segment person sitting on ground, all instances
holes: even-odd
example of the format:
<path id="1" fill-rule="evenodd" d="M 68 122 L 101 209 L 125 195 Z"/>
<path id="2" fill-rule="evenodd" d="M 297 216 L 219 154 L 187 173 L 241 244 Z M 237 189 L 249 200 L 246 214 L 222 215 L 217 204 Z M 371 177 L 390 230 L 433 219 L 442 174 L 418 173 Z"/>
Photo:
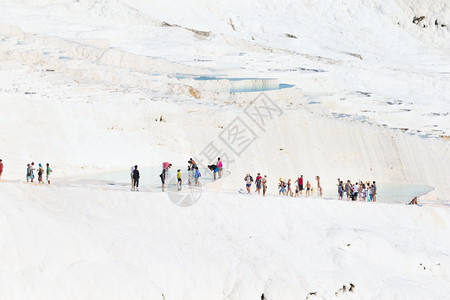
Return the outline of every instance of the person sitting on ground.
<path id="1" fill-rule="evenodd" d="M 417 196 L 413 198 L 408 204 L 409 205 L 419 205 L 417 200 Z"/>

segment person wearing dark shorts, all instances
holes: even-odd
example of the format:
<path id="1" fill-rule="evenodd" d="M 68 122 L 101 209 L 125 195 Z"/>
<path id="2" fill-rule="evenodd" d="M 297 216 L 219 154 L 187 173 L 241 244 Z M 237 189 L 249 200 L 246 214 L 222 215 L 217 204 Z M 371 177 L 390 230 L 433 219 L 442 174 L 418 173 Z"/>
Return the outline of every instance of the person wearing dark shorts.
<path id="1" fill-rule="evenodd" d="M 164 168 L 162 172 L 160 175 L 161 180 L 162 184 L 162 188 L 164 192 L 165 183 L 166 175 L 166 171 Z"/>
<path id="2" fill-rule="evenodd" d="M 302 174 L 300 178 L 298 178 L 298 185 L 299 193 L 302 194 L 303 189 L 304 191 L 303 182 L 303 176 Z"/>
<path id="3" fill-rule="evenodd" d="M 133 186 L 132 190 L 138 191 L 139 182 L 140 176 L 138 169 L 138 167 L 136 164 L 133 171 Z"/>

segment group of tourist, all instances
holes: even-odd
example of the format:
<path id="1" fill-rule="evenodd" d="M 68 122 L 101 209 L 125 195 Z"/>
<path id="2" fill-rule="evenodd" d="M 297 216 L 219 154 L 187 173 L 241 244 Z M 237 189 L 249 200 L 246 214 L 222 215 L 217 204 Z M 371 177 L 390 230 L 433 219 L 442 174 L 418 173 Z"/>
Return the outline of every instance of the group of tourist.
<path id="1" fill-rule="evenodd" d="M 345 184 L 338 177 L 338 192 L 339 200 L 343 200 L 344 194 L 345 193 L 348 200 L 357 201 L 355 200 L 376 202 L 377 188 L 375 180 L 371 184 L 370 181 L 365 182 L 361 181 L 358 181 L 353 184 L 348 179 Z M 300 196 L 305 190 L 305 197 L 310 197 L 311 193 L 314 189 L 309 180 L 306 180 L 306 184 L 304 184 L 304 178 L 302 174 L 293 183 L 291 179 L 285 180 L 280 177 L 278 184 L 278 191 L 279 195 L 294 197 Z M 254 182 L 252 175 L 249 172 L 244 178 L 246 185 L 246 190 L 249 195 L 251 192 L 251 187 L 253 183 L 256 185 L 255 193 L 260 193 L 261 187 L 263 188 L 263 196 L 265 196 L 267 188 L 267 176 L 262 177 L 258 172 Z M 319 176 L 315 176 L 317 196 L 322 197 L 323 191 Z"/>
<path id="2" fill-rule="evenodd" d="M 371 184 L 370 181 L 364 182 L 360 180 L 352 184 L 349 179 L 345 184 L 338 177 L 338 190 L 339 200 L 343 200 L 344 192 L 345 192 L 348 201 L 350 200 L 355 201 L 359 200 L 360 201 L 369 201 L 376 202 L 377 188 L 375 180 Z"/>
<path id="3" fill-rule="evenodd" d="M 304 178 L 302 174 L 295 182 L 295 191 L 293 191 L 293 184 L 291 179 L 285 180 L 281 178 L 279 179 L 278 186 L 279 195 L 294 197 L 301 196 L 305 189 L 305 196 L 310 198 L 313 188 L 310 182 L 306 180 L 306 184 L 304 186 Z M 262 177 L 260 173 L 257 173 L 255 181 L 256 188 L 255 193 L 260 194 L 261 186 L 263 189 L 263 196 L 265 196 L 267 188 L 267 176 Z M 253 181 L 253 177 L 248 173 L 244 179 L 246 183 L 246 189 L 248 194 L 252 193 L 251 192 L 251 188 Z M 320 181 L 320 177 L 316 176 L 315 178 L 317 182 L 317 190 L 318 196 L 322 197 L 322 187 Z"/>
<path id="4" fill-rule="evenodd" d="M 41 163 L 39 163 L 37 168 L 38 182 L 40 184 L 44 184 L 43 177 L 43 176 L 45 172 L 47 184 L 50 184 L 50 175 L 53 171 L 50 167 L 49 163 L 46 164 L 46 168 L 45 171 Z M 34 162 L 30 163 L 32 164 L 27 164 L 26 177 L 27 182 L 34 182 L 35 177 L 34 173 L 36 170 Z"/>
<path id="5" fill-rule="evenodd" d="M 301 176 L 296 179 L 294 185 L 295 183 L 295 190 L 293 191 L 292 181 L 289 179 L 286 181 L 280 177 L 278 187 L 279 191 L 279 195 L 283 195 L 293 197 L 297 197 L 301 195 L 305 190 L 305 196 L 310 198 L 311 192 L 315 190 L 308 179 L 304 185 L 304 178 L 302 174 Z M 323 191 L 320 181 L 320 177 L 316 176 L 315 178 L 317 186 L 316 190 L 317 192 L 317 196 L 322 197 Z"/>
<path id="6" fill-rule="evenodd" d="M 189 186 L 193 184 L 199 187 L 200 183 L 200 178 L 202 175 L 194 159 L 190 158 L 188 161 L 188 165 L 187 170 L 188 175 L 187 182 Z M 131 191 L 138 191 L 140 175 L 138 170 L 138 166 L 135 165 L 131 167 L 130 177 L 131 179 Z M 214 180 L 222 178 L 223 170 L 223 164 L 219 156 L 216 164 L 208 165 L 208 169 L 212 171 Z M 162 171 L 159 177 L 160 177 L 162 190 L 164 191 L 168 177 L 168 171 L 172 168 L 172 164 L 168 162 L 162 162 Z M 181 169 L 178 169 L 176 174 L 177 182 L 177 189 L 180 191 L 182 188 L 183 179 L 182 178 Z"/>

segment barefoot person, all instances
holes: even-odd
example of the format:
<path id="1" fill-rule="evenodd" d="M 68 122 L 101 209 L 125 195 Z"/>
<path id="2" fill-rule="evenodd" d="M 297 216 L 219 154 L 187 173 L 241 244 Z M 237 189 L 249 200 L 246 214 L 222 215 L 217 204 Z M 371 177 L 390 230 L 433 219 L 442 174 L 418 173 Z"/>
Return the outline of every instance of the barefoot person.
<path id="1" fill-rule="evenodd" d="M 218 171 L 218 172 L 219 179 L 221 179 L 223 170 L 223 164 L 219 156 L 217 163 Z"/>
<path id="2" fill-rule="evenodd" d="M 262 181 L 262 177 L 259 172 L 258 174 L 257 172 L 257 176 L 255 181 L 256 187 L 255 193 L 261 194 L 260 193 Z"/>
<path id="3" fill-rule="evenodd" d="M 44 184 L 43 179 L 44 170 L 41 163 L 39 163 L 38 172 L 38 181 L 40 184 Z"/>
<path id="4" fill-rule="evenodd" d="M 293 194 L 291 186 L 291 179 L 288 179 L 287 185 L 287 189 L 286 194 L 288 196 L 294 195 Z"/>
<path id="5" fill-rule="evenodd" d="M 299 195 L 301 195 L 304 188 L 303 185 L 303 175 L 301 175 L 299 179 L 298 177 L 298 183 Z"/>
<path id="6" fill-rule="evenodd" d="M 317 192 L 319 197 L 322 197 L 322 188 L 320 182 L 320 177 L 318 176 L 316 176 L 317 186 Z"/>
<path id="7" fill-rule="evenodd" d="M 29 164 L 27 164 L 26 177 L 27 182 L 28 182 L 32 179 L 31 174 L 31 165 Z"/>
<path id="8" fill-rule="evenodd" d="M 134 166 L 133 175 L 133 188 L 132 190 L 136 191 L 140 190 L 138 189 L 139 185 L 140 174 L 138 170 L 138 166 L 136 165 Z"/>
<path id="9" fill-rule="evenodd" d="M 264 176 L 261 181 L 262 182 L 263 192 L 263 196 L 265 196 L 267 188 L 267 175 L 264 175 Z"/>
<path id="10" fill-rule="evenodd" d="M 343 182 L 344 181 L 340 181 L 339 185 L 338 186 L 338 192 L 339 198 L 337 199 L 342 200 L 343 200 L 344 189 Z"/>
<path id="11" fill-rule="evenodd" d="M 413 198 L 408 204 L 409 205 L 419 205 L 417 200 L 417 196 Z"/>
<path id="12" fill-rule="evenodd" d="M 347 201 L 349 201 L 352 194 L 351 192 L 352 188 L 352 186 L 350 180 L 347 180 L 347 181 L 345 185 L 345 192 L 347 197 Z"/>
<path id="13" fill-rule="evenodd" d="M 251 195 L 251 187 L 253 180 L 252 176 L 248 173 L 245 177 L 244 179 L 246 183 L 246 189 L 249 195 L 250 193 Z"/>
<path id="14" fill-rule="evenodd" d="M 52 171 L 52 170 L 49 165 L 49 163 L 47 163 L 46 166 L 46 179 L 48 183 L 49 185 L 50 183 L 50 175 Z"/>
<path id="15" fill-rule="evenodd" d="M 32 162 L 30 168 L 30 172 L 31 176 L 30 174 L 31 182 L 35 181 L 34 180 L 35 176 L 34 177 L 35 166 L 34 162 Z"/>
<path id="16" fill-rule="evenodd" d="M 376 183 L 377 182 L 373 181 L 372 188 L 372 201 L 375 202 L 376 202 L 376 198 L 377 190 Z"/>
<path id="17" fill-rule="evenodd" d="M 133 174 L 134 170 L 134 166 L 135 165 L 131 166 L 130 172 L 131 184 L 131 189 L 133 190 L 134 185 Z"/>
<path id="18" fill-rule="evenodd" d="M 167 175 L 166 169 L 163 168 L 161 175 L 160 173 L 160 177 L 162 184 L 162 191 L 164 192 L 166 177 L 166 173 Z"/>
<path id="19" fill-rule="evenodd" d="M 199 170 L 197 166 L 195 168 L 194 177 L 194 181 L 196 186 L 199 186 L 200 185 L 200 181 L 199 180 L 201 176 L 201 172 Z"/>
<path id="20" fill-rule="evenodd" d="M 177 186 L 179 192 L 182 188 L 182 182 L 181 173 L 181 169 L 178 169 L 177 172 Z"/>
<path id="21" fill-rule="evenodd" d="M 311 185 L 309 181 L 307 181 L 306 186 L 306 197 L 310 197 Z"/>
<path id="22" fill-rule="evenodd" d="M 212 165 L 208 165 L 208 167 L 213 173 L 214 182 L 216 179 L 217 181 L 217 174 L 219 170 L 218 166 L 213 164 Z"/>

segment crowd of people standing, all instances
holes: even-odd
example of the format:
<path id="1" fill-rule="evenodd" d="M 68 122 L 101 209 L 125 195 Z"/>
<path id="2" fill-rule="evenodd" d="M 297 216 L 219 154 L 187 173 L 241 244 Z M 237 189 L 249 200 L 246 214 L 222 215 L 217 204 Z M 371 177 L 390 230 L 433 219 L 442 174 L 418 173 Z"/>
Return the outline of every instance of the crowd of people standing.
<path id="1" fill-rule="evenodd" d="M 361 201 L 369 201 L 376 202 L 377 188 L 375 180 L 371 184 L 370 181 L 364 182 L 360 180 L 352 184 L 349 179 L 345 184 L 338 177 L 338 190 L 339 200 L 343 200 L 344 191 L 346 195 L 347 201 L 351 200 L 354 201 L 358 200 Z"/>
<path id="2" fill-rule="evenodd" d="M 338 177 L 338 199 L 342 201 L 345 193 L 348 200 L 357 201 L 355 200 L 376 202 L 377 188 L 375 180 L 371 184 L 370 181 L 364 182 L 359 180 L 352 184 L 349 179 L 345 184 Z M 304 176 L 300 175 L 293 183 L 291 179 L 285 180 L 280 177 L 278 184 L 278 194 L 284 196 L 297 197 L 302 195 L 305 190 L 305 197 L 310 197 L 313 190 L 317 191 L 317 197 L 323 197 L 323 190 L 319 176 L 315 176 L 316 184 L 316 188 L 313 187 L 309 180 L 304 181 Z M 248 172 L 244 178 L 246 185 L 246 190 L 248 194 L 251 194 L 251 187 L 254 182 L 256 186 L 255 193 L 260 194 L 261 185 L 263 189 L 263 196 L 266 196 L 267 184 L 267 176 L 262 177 L 258 172 L 255 181 L 251 175 Z"/>
<path id="3" fill-rule="evenodd" d="M 47 183 L 50 184 L 50 176 L 53 170 L 50 167 L 49 163 L 46 164 L 45 170 L 40 162 L 37 169 L 38 181 L 39 184 L 44 184 L 43 176 L 45 173 Z M 31 164 L 27 164 L 26 177 L 27 182 L 34 182 L 35 174 L 33 173 L 37 170 L 33 161 Z"/>

